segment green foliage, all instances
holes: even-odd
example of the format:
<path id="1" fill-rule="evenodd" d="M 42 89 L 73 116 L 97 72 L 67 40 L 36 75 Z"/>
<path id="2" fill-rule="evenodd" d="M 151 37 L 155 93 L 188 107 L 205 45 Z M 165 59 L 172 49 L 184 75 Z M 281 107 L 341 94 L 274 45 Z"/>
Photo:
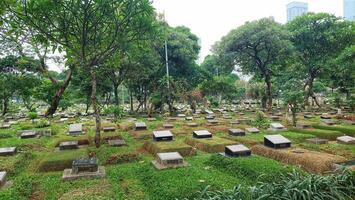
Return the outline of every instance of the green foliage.
<path id="1" fill-rule="evenodd" d="M 42 128 L 49 127 L 51 125 L 50 121 L 45 119 L 42 119 L 38 121 L 35 125 L 36 128 Z"/>
<path id="2" fill-rule="evenodd" d="M 33 120 L 35 119 L 39 117 L 38 116 L 37 112 L 29 112 L 27 116 L 29 117 L 27 118 L 31 118 L 29 119 Z"/>
<path id="3" fill-rule="evenodd" d="M 334 140 L 338 137 L 343 135 L 344 134 L 338 131 L 329 130 L 315 129 L 291 129 L 291 131 L 299 133 L 301 133 L 313 135 L 317 137 L 327 139 Z M 315 128 L 319 126 L 316 125 L 313 125 Z"/>
<path id="4" fill-rule="evenodd" d="M 335 131 L 350 135 L 354 135 L 355 137 L 355 127 L 351 126 L 352 127 L 345 127 L 340 125 L 334 126 L 329 126 L 318 124 L 314 124 L 313 127 L 319 129 L 326 130 Z"/>
<path id="5" fill-rule="evenodd" d="M 355 174 L 345 170 L 339 173 L 326 176 L 311 174 L 307 174 L 305 175 L 297 171 L 290 173 L 281 176 L 281 180 L 275 181 L 258 183 L 255 187 L 243 188 L 240 185 L 230 190 L 210 191 L 208 187 L 200 193 L 199 191 L 200 197 L 196 198 L 196 200 L 206 199 L 207 200 L 226 200 L 233 199 L 239 200 L 243 199 L 264 200 L 272 199 L 289 200 L 306 200 L 313 199 L 326 200 L 330 199 L 345 200 L 351 200 L 355 193 Z"/>
<path id="6" fill-rule="evenodd" d="M 269 127 L 270 123 L 270 121 L 266 115 L 261 111 L 257 111 L 256 114 L 255 120 L 252 121 L 252 125 L 257 127 L 259 128 L 263 128 L 265 129 Z"/>
<path id="7" fill-rule="evenodd" d="M 113 105 L 109 106 L 105 108 L 104 109 L 104 114 L 108 114 L 106 115 L 110 114 L 114 115 L 115 119 L 117 120 L 123 117 L 124 115 L 124 111 L 122 107 L 117 105 Z"/>

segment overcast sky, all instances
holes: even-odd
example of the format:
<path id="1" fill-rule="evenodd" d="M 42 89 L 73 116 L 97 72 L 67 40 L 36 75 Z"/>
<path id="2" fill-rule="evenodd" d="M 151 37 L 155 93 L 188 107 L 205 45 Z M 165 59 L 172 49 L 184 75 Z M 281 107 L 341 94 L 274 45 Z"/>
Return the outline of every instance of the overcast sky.
<path id="1" fill-rule="evenodd" d="M 165 12 L 165 18 L 171 26 L 183 25 L 189 27 L 193 33 L 197 35 L 201 41 L 200 61 L 202 61 L 205 56 L 209 54 L 210 47 L 223 36 L 227 34 L 231 30 L 243 24 L 247 21 L 255 20 L 264 17 L 274 16 L 275 20 L 281 23 L 286 23 L 286 4 L 292 2 L 292 0 L 153 0 L 153 5 L 159 13 Z M 343 0 L 305 0 L 301 2 L 307 2 L 309 12 L 325 12 L 334 14 L 337 16 L 343 16 Z"/>

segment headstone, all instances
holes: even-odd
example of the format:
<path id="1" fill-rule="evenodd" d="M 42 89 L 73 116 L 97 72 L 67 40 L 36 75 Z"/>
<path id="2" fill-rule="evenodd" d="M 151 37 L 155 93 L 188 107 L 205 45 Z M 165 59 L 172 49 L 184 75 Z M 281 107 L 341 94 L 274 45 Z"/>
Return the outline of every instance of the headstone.
<path id="1" fill-rule="evenodd" d="M 347 144 L 355 144 L 355 138 L 350 136 L 339 136 L 341 137 L 337 137 L 337 141 L 338 143 Z"/>
<path id="2" fill-rule="evenodd" d="M 147 118 L 148 121 L 156 121 L 156 118 Z"/>
<path id="3" fill-rule="evenodd" d="M 74 160 L 72 164 L 72 172 L 73 174 L 77 174 L 81 172 L 94 172 L 98 171 L 98 166 L 97 159 L 94 157 L 91 158 L 79 159 Z"/>
<path id="4" fill-rule="evenodd" d="M 207 120 L 207 123 L 211 125 L 216 125 L 220 122 L 217 120 Z"/>
<path id="5" fill-rule="evenodd" d="M 210 131 L 204 130 L 199 130 L 197 131 L 193 131 L 193 137 L 196 138 L 212 138 L 212 133 L 208 132 Z"/>
<path id="6" fill-rule="evenodd" d="M 193 117 L 189 116 L 190 117 L 185 117 L 185 120 L 188 121 L 192 121 L 193 119 Z"/>
<path id="7" fill-rule="evenodd" d="M 223 118 L 226 119 L 231 119 L 233 118 L 229 115 L 223 115 Z"/>
<path id="8" fill-rule="evenodd" d="M 47 129 L 49 130 L 41 130 L 37 131 L 37 134 L 41 136 L 45 136 L 48 137 L 52 135 L 52 133 L 51 129 Z"/>
<path id="9" fill-rule="evenodd" d="M 6 176 L 7 176 L 7 172 L 3 171 L 0 171 L 0 188 L 1 188 L 5 185 L 7 181 Z"/>
<path id="10" fill-rule="evenodd" d="M 236 119 L 242 124 L 248 124 L 252 122 L 250 121 L 252 120 L 243 118 L 241 119 Z"/>
<path id="11" fill-rule="evenodd" d="M 188 123 L 187 126 L 192 127 L 197 127 L 199 125 L 196 123 Z"/>
<path id="12" fill-rule="evenodd" d="M 163 128 L 169 129 L 173 128 L 173 124 L 171 124 L 165 123 L 167 124 L 163 124 Z"/>
<path id="13" fill-rule="evenodd" d="M 152 161 L 153 165 L 158 169 L 174 168 L 179 167 L 183 167 L 187 166 L 187 164 L 184 160 L 182 156 L 177 152 L 167 152 L 165 153 L 157 153 L 157 157 L 155 161 Z"/>
<path id="14" fill-rule="evenodd" d="M 237 136 L 245 136 L 245 131 L 241 129 L 229 129 L 229 131 L 228 131 L 230 135 Z"/>
<path id="15" fill-rule="evenodd" d="M 278 149 L 279 148 L 286 148 L 291 147 L 291 141 L 284 137 L 285 136 L 279 135 L 265 135 L 264 138 L 264 144 L 265 146 Z"/>
<path id="16" fill-rule="evenodd" d="M 105 168 L 102 166 L 98 166 L 98 162 L 97 158 L 93 157 L 91 158 L 83 158 L 74 160 L 72 164 L 72 168 L 70 169 L 65 169 L 62 178 L 64 180 L 75 180 L 75 179 L 84 177 L 89 178 L 102 178 L 106 175 Z"/>
<path id="17" fill-rule="evenodd" d="M 355 125 L 355 121 L 347 120 L 343 120 L 343 124 L 344 123 L 351 125 Z"/>
<path id="18" fill-rule="evenodd" d="M 249 127 L 251 128 L 245 128 L 246 133 L 259 133 L 260 131 L 260 130 L 254 127 Z"/>
<path id="19" fill-rule="evenodd" d="M 62 150 L 77 149 L 78 147 L 78 141 L 64 141 L 66 142 L 61 142 L 59 145 L 59 149 Z"/>
<path id="20" fill-rule="evenodd" d="M 245 146 L 241 144 L 239 145 L 229 145 L 225 147 L 225 152 L 224 152 L 226 156 L 237 157 L 246 156 L 250 156 L 251 154 L 251 150 Z"/>
<path id="21" fill-rule="evenodd" d="M 141 130 L 146 130 L 147 128 L 146 124 L 143 122 L 136 122 L 135 125 L 135 129 L 136 131 Z"/>
<path id="22" fill-rule="evenodd" d="M 230 121 L 231 126 L 232 125 L 237 125 L 241 123 L 237 120 L 233 120 L 235 121 Z"/>
<path id="23" fill-rule="evenodd" d="M 319 117 L 322 119 L 331 119 L 331 116 L 329 114 L 325 113 L 324 113 Z"/>
<path id="24" fill-rule="evenodd" d="M 21 139 L 24 139 L 33 138 L 37 136 L 37 134 L 35 130 L 23 130 L 25 131 L 21 131 L 20 136 Z"/>
<path id="25" fill-rule="evenodd" d="M 173 133 L 172 135 L 171 131 L 167 130 L 162 130 L 164 131 L 153 131 L 153 140 L 158 141 L 169 141 L 173 140 Z"/>
<path id="26" fill-rule="evenodd" d="M 4 156 L 13 155 L 16 153 L 16 147 L 2 147 L 4 148 L 0 148 L 0 156 Z"/>
<path id="27" fill-rule="evenodd" d="M 208 115 L 204 117 L 206 118 L 204 119 L 208 120 L 212 120 L 216 117 L 213 115 Z"/>
<path id="28" fill-rule="evenodd" d="M 275 116 L 273 115 L 269 117 L 270 119 L 276 121 L 280 120 L 280 117 L 279 116 Z"/>
<path id="29" fill-rule="evenodd" d="M 11 124 L 9 123 L 5 123 L 1 124 L 0 128 L 3 129 L 7 129 L 11 127 Z"/>
<path id="30" fill-rule="evenodd" d="M 275 129 L 285 129 L 285 128 L 282 124 L 278 123 L 271 123 L 270 126 L 270 128 Z"/>
<path id="31" fill-rule="evenodd" d="M 69 127 L 69 135 L 76 136 L 82 134 L 83 132 L 82 124 L 78 123 L 79 124 L 70 124 Z"/>
<path id="32" fill-rule="evenodd" d="M 62 122 L 68 121 L 68 118 L 60 118 L 59 121 Z"/>
<path id="33" fill-rule="evenodd" d="M 305 140 L 309 143 L 316 144 L 327 144 L 328 142 L 328 140 L 327 139 L 317 138 L 310 138 Z"/>
<path id="34" fill-rule="evenodd" d="M 168 121 L 176 121 L 178 119 L 175 117 L 170 117 L 169 116 Z"/>
<path id="35" fill-rule="evenodd" d="M 209 115 L 215 114 L 214 113 L 214 112 L 210 110 L 205 110 L 205 113 Z"/>
<path id="36" fill-rule="evenodd" d="M 107 127 L 103 127 L 103 131 L 106 132 L 112 132 L 116 131 L 116 127 L 114 126 L 105 126 Z"/>
<path id="37" fill-rule="evenodd" d="M 310 114 L 305 114 L 304 117 L 305 119 L 309 119 L 314 118 L 314 116 Z"/>
<path id="38" fill-rule="evenodd" d="M 310 124 L 301 123 L 297 123 L 296 128 L 303 129 L 308 129 L 312 127 Z"/>
<path id="39" fill-rule="evenodd" d="M 186 117 L 186 115 L 184 114 L 178 114 L 177 117 L 182 118 Z"/>
<path id="40" fill-rule="evenodd" d="M 334 121 L 331 119 L 321 119 L 322 122 L 327 125 L 335 125 L 336 124 L 335 121 Z"/>
<path id="41" fill-rule="evenodd" d="M 119 147 L 122 146 L 126 145 L 126 142 L 124 140 L 118 139 L 114 139 L 116 140 L 108 140 L 108 144 L 111 146 Z"/>

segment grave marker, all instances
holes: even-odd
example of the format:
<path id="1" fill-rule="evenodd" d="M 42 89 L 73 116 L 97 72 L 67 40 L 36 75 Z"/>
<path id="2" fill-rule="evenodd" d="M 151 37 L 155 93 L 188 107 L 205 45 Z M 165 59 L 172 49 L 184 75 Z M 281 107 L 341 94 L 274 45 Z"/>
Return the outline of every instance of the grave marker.
<path id="1" fill-rule="evenodd" d="M 228 129 L 229 135 L 238 136 L 245 136 L 245 131 L 241 129 L 230 129 L 229 130 Z"/>
<path id="2" fill-rule="evenodd" d="M 157 153 L 157 155 L 156 160 L 152 161 L 152 163 L 156 168 L 160 170 L 163 169 L 172 168 L 183 167 L 187 166 L 187 164 L 184 160 L 182 156 L 177 152 L 168 152 L 164 153 Z"/>
<path id="3" fill-rule="evenodd" d="M 171 131 L 167 130 L 162 130 L 164 131 L 153 131 L 153 140 L 158 141 L 169 141 L 173 140 L 173 133 L 172 135 Z"/>
<path id="4" fill-rule="evenodd" d="M 4 148 L 0 148 L 0 156 L 4 156 L 13 155 L 15 154 L 17 149 L 15 148 L 17 147 L 2 147 Z"/>
<path id="5" fill-rule="evenodd" d="M 260 131 L 260 130 L 254 127 L 249 127 L 251 128 L 245 128 L 246 133 L 259 133 Z"/>
<path id="6" fill-rule="evenodd" d="M 337 137 L 337 141 L 338 143 L 347 144 L 355 144 L 355 138 L 350 136 L 339 136 L 341 137 Z"/>
<path id="7" fill-rule="evenodd" d="M 196 130 L 198 131 L 193 131 L 193 137 L 196 138 L 212 138 L 212 133 L 208 132 L 210 131 L 204 130 Z"/>
<path id="8" fill-rule="evenodd" d="M 135 129 L 136 131 L 141 130 L 146 130 L 147 128 L 146 124 L 143 122 L 136 122 L 135 125 Z"/>
<path id="9" fill-rule="evenodd" d="M 66 141 L 64 142 L 60 142 L 59 146 L 59 150 L 65 150 L 78 149 L 78 141 Z"/>
<path id="10" fill-rule="evenodd" d="M 280 148 L 286 148 L 291 147 L 291 141 L 281 135 L 265 135 L 264 138 L 264 144 L 265 146 L 277 149 Z"/>
<path id="11" fill-rule="evenodd" d="M 78 124 L 70 124 L 69 127 L 69 135 L 76 136 L 81 135 L 83 132 L 82 124 L 80 123 L 76 123 Z"/>
<path id="12" fill-rule="evenodd" d="M 225 147 L 225 152 L 224 152 L 226 156 L 235 157 L 250 156 L 251 154 L 251 150 L 245 146 L 241 144 L 239 145 L 229 145 Z"/>

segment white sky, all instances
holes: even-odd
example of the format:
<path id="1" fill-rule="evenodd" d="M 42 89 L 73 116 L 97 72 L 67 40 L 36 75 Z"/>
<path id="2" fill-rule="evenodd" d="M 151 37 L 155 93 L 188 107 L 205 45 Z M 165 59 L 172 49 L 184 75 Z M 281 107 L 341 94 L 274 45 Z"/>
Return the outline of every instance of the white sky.
<path id="1" fill-rule="evenodd" d="M 193 33 L 197 35 L 200 39 L 202 48 L 201 49 L 199 62 L 203 61 L 204 57 L 209 54 L 211 46 L 223 36 L 227 34 L 231 30 L 243 24 L 247 21 L 255 20 L 260 18 L 272 16 L 280 23 L 286 23 L 286 4 L 292 2 L 292 0 L 153 0 L 153 5 L 159 13 L 165 12 L 165 18 L 170 25 L 173 26 L 183 25 L 189 27 Z M 300 0 L 308 3 L 308 12 L 325 12 L 334 14 L 337 16 L 343 16 L 343 0 Z"/>

